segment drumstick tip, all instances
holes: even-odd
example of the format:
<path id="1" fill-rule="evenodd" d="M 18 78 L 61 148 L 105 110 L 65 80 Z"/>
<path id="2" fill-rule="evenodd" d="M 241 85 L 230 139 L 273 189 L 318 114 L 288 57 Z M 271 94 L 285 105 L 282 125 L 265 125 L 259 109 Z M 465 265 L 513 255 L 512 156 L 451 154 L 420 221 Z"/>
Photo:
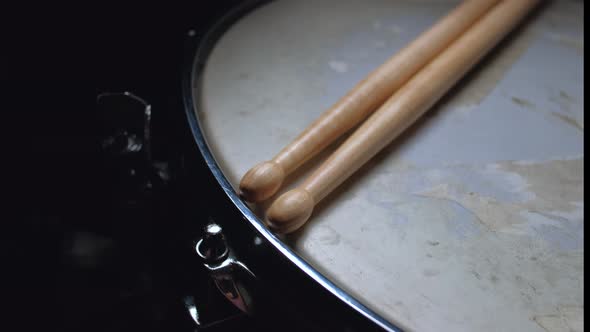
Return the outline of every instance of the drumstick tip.
<path id="1" fill-rule="evenodd" d="M 282 234 L 290 233 L 298 229 L 308 220 L 312 213 L 314 205 L 314 201 L 312 195 L 307 191 L 303 189 L 297 188 L 286 193 L 280 196 L 270 207 L 267 214 L 267 221 L 270 229 L 277 233 Z"/>
<path id="2" fill-rule="evenodd" d="M 240 195 L 243 199 L 249 202 L 260 202 L 266 200 L 277 192 L 283 182 L 285 175 L 283 170 L 278 164 L 271 161 L 266 161 L 255 166 L 244 175 L 239 185 Z"/>

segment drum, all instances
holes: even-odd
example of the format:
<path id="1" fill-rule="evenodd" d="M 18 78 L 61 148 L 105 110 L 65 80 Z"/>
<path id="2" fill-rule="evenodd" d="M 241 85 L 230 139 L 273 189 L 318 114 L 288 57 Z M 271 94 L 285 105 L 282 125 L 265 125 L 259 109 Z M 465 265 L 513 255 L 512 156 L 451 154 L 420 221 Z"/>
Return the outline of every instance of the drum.
<path id="1" fill-rule="evenodd" d="M 194 36 L 196 49 L 190 53 L 190 65 L 184 85 L 187 113 L 196 142 L 230 211 L 216 211 L 238 253 L 259 278 L 283 291 L 286 299 L 304 295 L 301 310 L 331 317 L 334 324 L 344 320 L 349 327 L 426 331 L 582 331 L 583 325 L 583 1 L 554 1 L 543 5 L 479 64 L 467 77 L 408 131 L 369 162 L 317 206 L 309 222 L 294 234 L 279 238 L 264 226 L 264 206 L 246 205 L 235 192 L 242 175 L 254 165 L 273 156 L 364 77 L 457 5 L 458 1 L 327 0 L 316 1 L 286 0 L 243 6 L 224 17 L 206 36 Z M 290 177 L 279 194 L 293 187 L 310 173 L 339 145 L 339 141 Z"/>

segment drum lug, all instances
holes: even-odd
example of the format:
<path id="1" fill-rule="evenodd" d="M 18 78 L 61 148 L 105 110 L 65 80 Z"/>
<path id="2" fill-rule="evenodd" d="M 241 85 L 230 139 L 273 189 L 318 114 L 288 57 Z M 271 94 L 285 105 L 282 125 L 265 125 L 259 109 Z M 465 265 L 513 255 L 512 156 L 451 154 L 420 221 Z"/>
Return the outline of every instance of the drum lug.
<path id="1" fill-rule="evenodd" d="M 209 223 L 205 228 L 204 235 L 197 243 L 195 247 L 196 252 L 218 288 L 225 297 L 238 308 L 242 311 L 249 314 L 253 313 L 252 288 L 252 283 L 256 277 L 247 266 L 238 260 L 230 249 L 220 226 L 215 223 Z"/>

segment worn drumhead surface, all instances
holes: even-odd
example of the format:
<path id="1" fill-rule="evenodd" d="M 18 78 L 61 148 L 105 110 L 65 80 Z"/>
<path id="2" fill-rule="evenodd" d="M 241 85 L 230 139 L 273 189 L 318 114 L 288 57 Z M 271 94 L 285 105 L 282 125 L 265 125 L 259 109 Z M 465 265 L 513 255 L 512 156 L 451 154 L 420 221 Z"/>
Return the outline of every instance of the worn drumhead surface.
<path id="1" fill-rule="evenodd" d="M 317 207 L 308 225 L 285 240 L 296 252 L 330 279 L 386 319 L 410 330 L 431 331 L 581 331 L 583 320 L 583 1 L 555 1 L 544 8 L 442 101 L 404 135 L 366 165 Z M 320 1 L 283 0 L 265 5 L 240 20 L 221 38 L 208 60 L 198 96 L 200 122 L 215 157 L 227 178 L 236 188 L 242 175 L 253 165 L 271 158 L 317 117 L 371 71 L 455 6 L 457 1 L 324 0 Z M 293 176 L 285 190 L 291 188 L 326 158 L 331 148 Z"/>

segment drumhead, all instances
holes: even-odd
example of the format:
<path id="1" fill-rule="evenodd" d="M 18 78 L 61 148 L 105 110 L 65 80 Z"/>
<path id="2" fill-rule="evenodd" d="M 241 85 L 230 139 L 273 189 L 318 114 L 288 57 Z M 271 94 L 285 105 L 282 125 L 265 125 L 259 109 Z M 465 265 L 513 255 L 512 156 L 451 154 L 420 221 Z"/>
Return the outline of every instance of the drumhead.
<path id="1" fill-rule="evenodd" d="M 307 225 L 283 241 L 321 273 L 388 321 L 411 330 L 543 331 L 582 330 L 583 318 L 583 2 L 555 1 L 541 8 L 425 116 L 318 205 Z M 205 64 L 204 72 L 194 93 L 200 127 L 220 169 L 236 190 L 241 176 L 253 165 L 271 158 L 366 75 L 456 6 L 458 1 L 327 0 L 317 1 L 283 0 L 264 5 L 235 23 L 218 41 Z M 292 176 L 281 193 L 293 187 L 321 163 L 341 140 Z M 262 218 L 264 209 L 252 208 Z"/>

